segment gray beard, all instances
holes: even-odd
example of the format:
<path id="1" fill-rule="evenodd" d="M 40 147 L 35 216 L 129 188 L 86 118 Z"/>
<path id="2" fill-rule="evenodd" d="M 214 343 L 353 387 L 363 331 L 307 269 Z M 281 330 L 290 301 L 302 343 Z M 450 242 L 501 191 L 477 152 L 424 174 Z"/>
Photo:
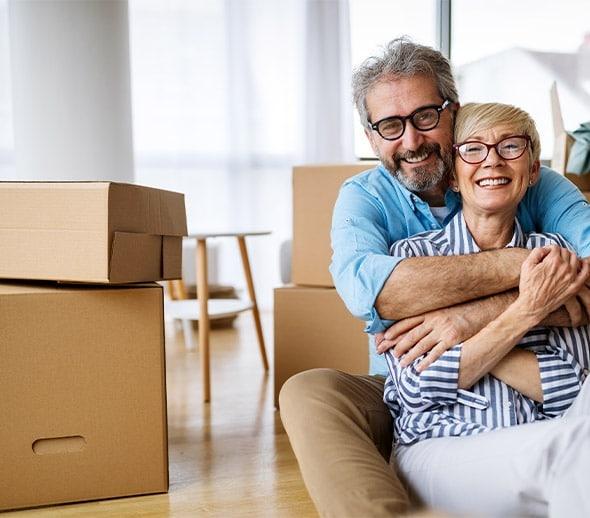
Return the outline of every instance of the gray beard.
<path id="1" fill-rule="evenodd" d="M 443 154 L 442 158 L 439 158 L 434 168 L 430 167 L 418 167 L 413 169 L 412 176 L 408 177 L 404 172 L 399 165 L 388 159 L 381 158 L 381 162 L 390 173 L 405 187 L 410 191 L 418 193 L 432 190 L 442 186 L 445 191 L 450 181 L 453 164 L 451 155 L 446 156 Z"/>
<path id="2" fill-rule="evenodd" d="M 422 192 L 432 190 L 442 185 L 446 186 L 448 183 L 448 177 L 445 166 L 442 160 L 439 160 L 435 169 L 424 167 L 418 167 L 413 170 L 412 177 L 408 177 L 401 168 L 392 171 L 393 176 L 403 185 L 412 192 Z"/>

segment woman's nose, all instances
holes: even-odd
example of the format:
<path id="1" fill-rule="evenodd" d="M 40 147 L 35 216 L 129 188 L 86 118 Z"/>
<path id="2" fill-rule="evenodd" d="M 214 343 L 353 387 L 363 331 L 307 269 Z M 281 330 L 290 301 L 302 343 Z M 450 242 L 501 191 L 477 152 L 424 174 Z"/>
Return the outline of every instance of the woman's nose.
<path id="1" fill-rule="evenodd" d="M 504 160 L 498 153 L 496 149 L 497 148 L 491 148 L 485 160 L 483 165 L 485 166 L 492 167 L 496 167 L 500 165 L 500 164 L 504 164 Z"/>

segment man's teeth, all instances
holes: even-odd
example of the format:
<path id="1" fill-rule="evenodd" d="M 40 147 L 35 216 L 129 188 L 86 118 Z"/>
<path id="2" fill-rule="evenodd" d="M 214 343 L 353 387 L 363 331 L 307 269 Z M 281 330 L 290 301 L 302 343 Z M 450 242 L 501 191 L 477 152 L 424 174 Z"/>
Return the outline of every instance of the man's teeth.
<path id="1" fill-rule="evenodd" d="M 415 156 L 410 158 L 410 157 L 405 158 L 405 161 L 409 163 L 415 163 L 420 162 L 424 160 L 428 157 L 429 153 L 430 152 L 425 152 L 423 153 Z"/>
<path id="2" fill-rule="evenodd" d="M 488 178 L 478 181 L 477 183 L 480 187 L 491 186 L 501 185 L 509 183 L 510 180 L 506 178 Z"/>

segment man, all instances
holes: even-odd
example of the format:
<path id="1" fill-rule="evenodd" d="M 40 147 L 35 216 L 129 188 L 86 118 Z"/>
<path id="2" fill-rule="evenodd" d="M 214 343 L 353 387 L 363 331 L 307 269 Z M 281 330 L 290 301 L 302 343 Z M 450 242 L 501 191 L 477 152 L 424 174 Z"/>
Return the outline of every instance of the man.
<path id="1" fill-rule="evenodd" d="M 459 197 L 448 188 L 452 165 L 453 118 L 458 105 L 458 96 L 448 61 L 438 52 L 403 38 L 388 43 L 382 56 L 371 58 L 363 63 L 353 76 L 353 97 L 366 134 L 382 165 L 350 179 L 342 187 L 334 211 L 332 233 L 333 260 L 330 268 L 337 289 L 350 311 L 367 322 L 366 332 L 379 335 L 379 353 L 393 346 L 396 357 L 406 352 L 404 360 L 409 362 L 431 349 L 437 353 L 475 334 L 514 300 L 521 265 L 530 251 L 515 248 L 490 251 L 465 256 L 400 258 L 387 254 L 393 242 L 424 231 L 440 228 L 454 216 L 460 205 Z M 284 386 L 280 396 L 281 415 L 310 494 L 321 516 L 391 516 L 408 510 L 412 502 L 389 462 L 392 443 L 392 418 L 382 400 L 386 364 L 371 344 L 370 376 L 354 376 L 327 369 L 309 371 L 293 377 Z M 519 205 L 518 218 L 525 232 L 538 231 L 560 233 L 575 247 L 579 256 L 590 256 L 590 209 L 579 191 L 559 174 L 542 167 L 540 179 Z M 547 325 L 579 325 L 583 311 L 575 299 L 567 303 L 570 319 L 565 312 L 548 318 Z M 578 293 L 585 307 L 590 308 L 589 290 Z M 516 358 L 510 365 L 518 369 Z"/>

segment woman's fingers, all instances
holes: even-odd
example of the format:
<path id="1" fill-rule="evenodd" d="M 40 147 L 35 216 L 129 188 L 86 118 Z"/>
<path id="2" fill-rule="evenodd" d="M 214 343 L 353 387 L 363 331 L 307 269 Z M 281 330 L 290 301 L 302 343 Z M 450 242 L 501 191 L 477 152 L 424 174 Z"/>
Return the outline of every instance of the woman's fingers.
<path id="1" fill-rule="evenodd" d="M 524 263 L 530 266 L 533 266 L 541 262 L 545 257 L 551 253 L 551 247 L 542 247 L 540 248 L 534 248 L 531 252 L 527 258 Z"/>

